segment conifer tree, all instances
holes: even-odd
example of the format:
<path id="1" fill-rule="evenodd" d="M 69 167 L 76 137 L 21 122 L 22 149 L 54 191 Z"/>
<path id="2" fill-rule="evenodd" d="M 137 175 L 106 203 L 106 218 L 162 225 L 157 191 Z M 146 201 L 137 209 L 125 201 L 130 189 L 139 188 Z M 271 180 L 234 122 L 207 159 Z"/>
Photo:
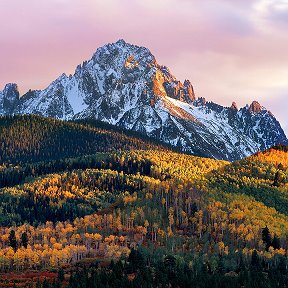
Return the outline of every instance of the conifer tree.
<path id="1" fill-rule="evenodd" d="M 11 230 L 9 234 L 9 244 L 14 250 L 15 252 L 17 249 L 17 244 L 16 235 L 14 230 Z"/>
<path id="2" fill-rule="evenodd" d="M 263 241 L 266 245 L 266 251 L 268 251 L 268 250 L 271 245 L 271 237 L 270 232 L 268 227 L 266 225 L 266 227 L 262 229 L 262 239 Z"/>

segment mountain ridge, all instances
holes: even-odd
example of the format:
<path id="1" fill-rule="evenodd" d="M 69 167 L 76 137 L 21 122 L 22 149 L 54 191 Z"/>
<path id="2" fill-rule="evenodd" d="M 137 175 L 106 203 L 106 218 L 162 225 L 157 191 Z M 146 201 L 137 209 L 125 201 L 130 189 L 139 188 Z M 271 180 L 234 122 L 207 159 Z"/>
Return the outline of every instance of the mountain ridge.
<path id="1" fill-rule="evenodd" d="M 264 150 L 276 144 L 288 144 L 285 134 L 279 123 L 270 111 L 263 107 L 256 101 L 239 109 L 234 101 L 230 107 L 225 107 L 209 101 L 202 97 L 196 97 L 193 86 L 189 80 L 179 81 L 172 75 L 168 67 L 159 65 L 149 49 L 129 44 L 122 39 L 114 43 L 106 45 L 97 49 L 90 60 L 78 65 L 73 75 L 63 74 L 55 80 L 45 90 L 30 90 L 20 97 L 16 84 L 8 84 L 0 94 L 0 115 L 23 114 L 35 114 L 64 120 L 94 118 L 127 129 L 137 131 L 177 147 L 182 150 L 197 155 L 203 155 L 214 158 L 233 161 L 250 155 L 258 151 Z"/>

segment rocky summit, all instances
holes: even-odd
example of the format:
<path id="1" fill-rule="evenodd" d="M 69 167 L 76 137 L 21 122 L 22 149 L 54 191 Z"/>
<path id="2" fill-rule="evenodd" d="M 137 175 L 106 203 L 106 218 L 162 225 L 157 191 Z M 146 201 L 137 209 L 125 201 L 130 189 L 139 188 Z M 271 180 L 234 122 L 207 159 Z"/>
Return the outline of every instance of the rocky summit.
<path id="1" fill-rule="evenodd" d="M 93 118 L 128 129 L 137 131 L 177 147 L 183 151 L 198 155 L 233 161 L 250 155 L 258 151 L 264 150 L 276 144 L 288 144 L 287 139 L 279 123 L 275 118 L 272 113 L 255 101 L 251 104 L 239 109 L 234 101 L 230 107 L 225 107 L 195 96 L 193 87 L 189 80 L 181 82 L 174 77 L 166 66 L 159 65 L 155 58 L 147 48 L 129 44 L 122 39 L 114 43 L 108 44 L 98 49 L 91 59 L 84 62 L 76 68 L 74 75 L 63 74 L 43 90 L 31 90 L 20 97 L 16 84 L 7 84 L 0 94 L 0 115 L 25 114 L 35 114 L 65 120 L 76 119 Z"/>

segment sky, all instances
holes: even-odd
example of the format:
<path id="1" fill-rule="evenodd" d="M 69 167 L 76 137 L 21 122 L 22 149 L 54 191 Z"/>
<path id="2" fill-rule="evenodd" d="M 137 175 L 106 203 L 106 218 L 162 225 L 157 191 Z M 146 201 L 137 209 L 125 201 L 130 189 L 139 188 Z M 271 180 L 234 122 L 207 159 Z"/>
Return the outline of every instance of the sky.
<path id="1" fill-rule="evenodd" d="M 0 90 L 8 83 L 17 83 L 22 94 L 29 89 L 43 89 L 64 72 L 68 74 L 73 73 L 77 65 L 90 58 L 98 47 L 123 39 L 127 42 L 149 48 L 159 64 L 167 65 L 178 80 L 189 79 L 193 84 L 196 95 L 229 107 L 234 100 L 240 108 L 256 99 L 275 115 L 288 135 L 288 10 L 288 0 L 80 0 L 0 0 Z"/>

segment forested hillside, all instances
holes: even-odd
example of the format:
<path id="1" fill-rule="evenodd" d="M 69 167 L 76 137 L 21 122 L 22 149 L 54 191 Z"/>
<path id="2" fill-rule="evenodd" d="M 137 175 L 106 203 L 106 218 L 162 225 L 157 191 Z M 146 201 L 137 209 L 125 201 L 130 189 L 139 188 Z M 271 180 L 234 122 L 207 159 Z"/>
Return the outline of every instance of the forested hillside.
<path id="1" fill-rule="evenodd" d="M 233 163 L 227 166 L 216 174 L 215 177 L 210 177 L 210 187 L 215 188 L 221 191 L 250 195 L 270 207 L 274 207 L 278 211 L 287 214 L 288 212 L 288 179 L 287 175 L 288 161 L 288 155 L 287 146 L 276 146 L 262 153 L 258 153 L 250 157 Z"/>
<path id="2" fill-rule="evenodd" d="M 118 142 L 126 141 L 127 145 L 118 150 L 116 146 L 98 148 L 88 156 L 77 154 L 76 146 L 66 146 L 67 151 L 58 159 L 40 153 L 45 161 L 32 163 L 36 157 L 32 149 L 28 163 L 18 161 L 18 165 L 4 162 L 1 169 L 0 210 L 0 287 L 7 287 L 91 287 L 287 287 L 288 211 L 288 156 L 287 147 L 275 147 L 267 151 L 233 163 L 177 153 L 138 138 L 107 129 L 104 136 L 109 138 L 119 134 Z M 67 125 L 74 129 L 97 136 L 103 128 L 92 128 L 94 124 L 64 123 L 28 117 L 27 123 L 31 121 L 42 129 L 50 126 L 61 127 Z M 12 129 L 25 130 L 16 117 L 16 123 L 9 118 L 4 120 L 6 135 L 13 135 Z M 11 138 L 10 147 L 16 147 Z"/>
<path id="3" fill-rule="evenodd" d="M 62 158 L 93 154 L 97 152 L 109 152 L 119 150 L 144 149 L 159 148 L 163 145 L 152 144 L 152 139 L 141 137 L 137 132 L 127 132 L 124 134 L 122 130 L 112 129 L 111 125 L 105 124 L 99 121 L 88 121 L 70 122 L 60 121 L 52 118 L 48 118 L 32 115 L 20 116 L 0 117 L 0 164 L 7 163 L 19 164 L 20 163 L 35 162 L 60 159 Z"/>

